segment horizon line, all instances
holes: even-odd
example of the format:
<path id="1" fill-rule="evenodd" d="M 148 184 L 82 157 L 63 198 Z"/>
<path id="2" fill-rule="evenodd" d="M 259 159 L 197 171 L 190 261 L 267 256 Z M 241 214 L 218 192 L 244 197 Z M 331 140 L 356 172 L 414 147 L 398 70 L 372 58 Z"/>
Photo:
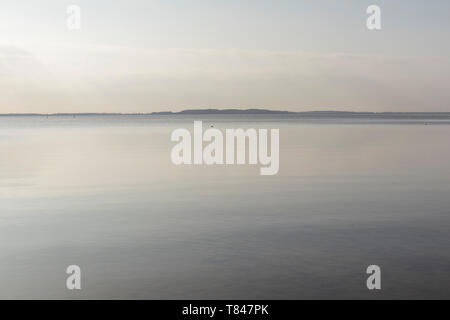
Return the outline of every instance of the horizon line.
<path id="1" fill-rule="evenodd" d="M 281 110 L 263 109 L 257 108 L 243 109 L 229 108 L 225 109 L 207 108 L 202 109 L 186 109 L 179 111 L 165 111 L 143 112 L 65 112 L 43 113 L 26 112 L 20 113 L 0 113 L 0 116 L 67 116 L 78 115 L 82 116 L 95 115 L 185 115 L 208 114 L 277 114 L 294 115 L 321 114 L 362 115 L 417 115 L 421 114 L 438 115 L 450 115 L 450 111 L 383 111 L 379 112 L 371 111 L 323 110 L 295 111 Z"/>

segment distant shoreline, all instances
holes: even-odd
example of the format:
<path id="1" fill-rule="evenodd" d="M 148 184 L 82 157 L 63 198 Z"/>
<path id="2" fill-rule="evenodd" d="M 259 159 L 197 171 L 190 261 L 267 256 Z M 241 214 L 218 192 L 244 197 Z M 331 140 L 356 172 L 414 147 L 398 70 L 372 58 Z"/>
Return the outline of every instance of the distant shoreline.
<path id="1" fill-rule="evenodd" d="M 168 111 L 164 112 L 140 113 L 54 113 L 50 114 L 40 113 L 14 113 L 0 114 L 0 116 L 49 116 L 55 117 L 56 116 L 151 116 L 204 115 L 282 115 L 295 118 L 344 118 L 387 119 L 450 119 L 450 112 L 363 112 L 341 111 L 308 111 L 302 112 L 282 111 L 262 109 L 190 109 L 177 112 Z"/>

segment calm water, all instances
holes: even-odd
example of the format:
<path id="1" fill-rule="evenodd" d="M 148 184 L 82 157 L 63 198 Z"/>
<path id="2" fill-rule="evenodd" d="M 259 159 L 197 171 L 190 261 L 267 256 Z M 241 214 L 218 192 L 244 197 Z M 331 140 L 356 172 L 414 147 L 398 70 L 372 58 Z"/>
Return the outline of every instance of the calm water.
<path id="1" fill-rule="evenodd" d="M 259 166 L 174 166 L 170 160 L 170 133 L 181 126 L 192 130 L 193 117 L 107 116 L 78 117 L 0 117 L 0 298 L 136 298 L 209 299 L 392 298 L 450 298 L 450 126 L 448 122 L 392 121 L 336 120 L 290 120 L 285 118 L 249 117 L 194 117 L 220 129 L 235 127 L 280 128 L 280 170 L 277 176 L 259 176 Z M 68 291 L 65 287 L 65 268 L 75 263 L 82 268 L 82 291 Z M 374 292 L 366 289 L 366 266 L 377 263 L 382 269 L 382 291 Z"/>

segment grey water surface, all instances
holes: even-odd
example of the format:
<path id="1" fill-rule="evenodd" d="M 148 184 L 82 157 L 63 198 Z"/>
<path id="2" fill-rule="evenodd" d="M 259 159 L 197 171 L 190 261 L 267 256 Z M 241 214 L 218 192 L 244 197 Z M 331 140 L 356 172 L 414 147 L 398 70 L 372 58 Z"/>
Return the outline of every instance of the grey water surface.
<path id="1" fill-rule="evenodd" d="M 0 116 L 0 298 L 41 299 L 99 299 L 103 298 L 146 299 L 353 299 L 450 298 L 450 122 L 436 120 L 292 119 L 283 116 L 219 115 L 163 116 L 99 115 L 95 116 Z M 177 128 L 193 129 L 193 120 L 203 120 L 205 129 L 212 125 L 217 129 L 242 128 L 280 129 L 280 170 L 276 176 L 260 176 L 258 165 L 175 166 L 170 159 L 170 152 L 175 143 L 170 141 L 171 132 Z M 370 292 L 366 286 L 366 268 L 371 264 L 380 265 L 382 274 L 382 290 Z M 82 290 L 66 290 L 66 267 L 73 264 L 80 265 L 82 272 Z"/>

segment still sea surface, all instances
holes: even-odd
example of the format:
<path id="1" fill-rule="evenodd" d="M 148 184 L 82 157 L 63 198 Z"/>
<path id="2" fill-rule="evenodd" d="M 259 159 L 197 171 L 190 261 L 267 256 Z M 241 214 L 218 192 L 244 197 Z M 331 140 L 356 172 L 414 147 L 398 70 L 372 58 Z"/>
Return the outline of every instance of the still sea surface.
<path id="1" fill-rule="evenodd" d="M 39 299 L 67 298 L 188 299 L 311 299 L 450 298 L 450 122 L 410 120 L 293 119 L 286 116 L 144 116 L 0 116 L 0 298 Z M 280 128 L 280 171 L 275 177 L 259 175 L 260 165 L 174 166 L 169 157 L 174 143 L 170 141 L 171 132 L 177 128 L 193 129 L 193 120 L 203 120 L 204 128 Z M 73 264 L 80 265 L 82 272 L 82 290 L 66 290 L 66 267 Z M 381 266 L 382 290 L 369 291 L 366 286 L 366 268 L 373 264 Z"/>

